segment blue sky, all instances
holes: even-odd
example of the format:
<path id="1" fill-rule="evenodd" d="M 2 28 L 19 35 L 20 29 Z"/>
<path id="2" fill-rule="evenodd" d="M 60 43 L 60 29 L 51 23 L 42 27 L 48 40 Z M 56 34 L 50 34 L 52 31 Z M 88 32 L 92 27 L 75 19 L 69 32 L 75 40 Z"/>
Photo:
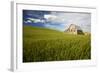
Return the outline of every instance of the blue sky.
<path id="1" fill-rule="evenodd" d="M 63 31 L 68 28 L 70 24 L 75 24 L 81 27 L 82 30 L 86 32 L 90 32 L 91 30 L 91 14 L 89 13 L 82 13 L 68 12 L 53 11 L 43 11 L 29 10 L 23 10 L 23 24 L 25 25 L 29 25 L 33 26 L 42 27 L 53 29 L 61 31 Z"/>

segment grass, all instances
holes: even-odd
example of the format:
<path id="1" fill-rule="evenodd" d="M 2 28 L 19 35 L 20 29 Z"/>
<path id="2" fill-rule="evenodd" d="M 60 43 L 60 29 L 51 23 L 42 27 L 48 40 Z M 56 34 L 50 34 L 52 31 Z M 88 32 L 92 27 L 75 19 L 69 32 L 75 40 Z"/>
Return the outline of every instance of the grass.
<path id="1" fill-rule="evenodd" d="M 82 60 L 91 59 L 91 40 L 90 35 L 71 35 L 64 32 L 62 32 L 58 31 L 45 28 L 34 27 L 30 26 L 23 26 L 23 62 L 34 62 L 49 61 L 55 61 L 70 60 Z"/>

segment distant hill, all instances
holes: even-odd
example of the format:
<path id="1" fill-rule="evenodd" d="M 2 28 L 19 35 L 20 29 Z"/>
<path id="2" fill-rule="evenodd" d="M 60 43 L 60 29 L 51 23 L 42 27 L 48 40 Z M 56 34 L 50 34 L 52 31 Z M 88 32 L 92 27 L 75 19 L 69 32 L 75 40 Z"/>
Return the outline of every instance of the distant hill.
<path id="1" fill-rule="evenodd" d="M 61 38 L 66 37 L 67 34 L 66 33 L 55 30 L 47 28 L 39 27 L 28 26 L 24 25 L 24 30 L 23 28 L 24 33 L 23 34 L 24 38 L 32 38 L 30 37 L 37 39 L 45 39 L 48 38 L 46 39 L 50 38 L 48 39 L 52 38 L 55 39 L 55 36 L 57 40 L 57 38 Z M 34 37 L 34 35 L 35 35 L 35 36 Z"/>

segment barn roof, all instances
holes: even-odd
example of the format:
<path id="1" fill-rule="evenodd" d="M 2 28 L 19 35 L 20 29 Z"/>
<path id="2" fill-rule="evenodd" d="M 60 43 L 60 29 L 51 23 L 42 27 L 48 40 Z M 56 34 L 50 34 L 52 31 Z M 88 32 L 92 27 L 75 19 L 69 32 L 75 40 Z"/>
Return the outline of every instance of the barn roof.
<path id="1" fill-rule="evenodd" d="M 69 27 L 69 28 L 74 25 L 77 30 L 82 30 L 81 27 L 75 24 L 71 24 Z"/>

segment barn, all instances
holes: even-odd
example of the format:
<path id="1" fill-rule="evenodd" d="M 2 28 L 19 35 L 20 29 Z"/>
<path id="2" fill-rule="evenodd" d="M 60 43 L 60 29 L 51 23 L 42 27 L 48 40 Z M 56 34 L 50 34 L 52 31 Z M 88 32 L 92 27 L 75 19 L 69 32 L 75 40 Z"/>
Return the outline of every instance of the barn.
<path id="1" fill-rule="evenodd" d="M 68 29 L 67 29 L 63 32 L 66 32 L 70 34 L 76 34 L 76 35 L 80 34 L 84 34 L 81 28 L 80 27 L 80 26 L 73 24 L 71 24 Z"/>

